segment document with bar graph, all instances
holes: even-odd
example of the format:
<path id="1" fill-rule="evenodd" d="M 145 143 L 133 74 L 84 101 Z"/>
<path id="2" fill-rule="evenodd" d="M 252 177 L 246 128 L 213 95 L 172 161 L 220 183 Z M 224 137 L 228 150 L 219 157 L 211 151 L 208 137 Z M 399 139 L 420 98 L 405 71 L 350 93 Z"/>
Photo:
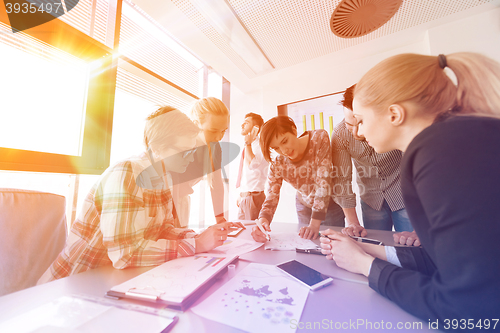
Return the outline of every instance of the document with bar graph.
<path id="1" fill-rule="evenodd" d="M 188 257 L 183 257 L 172 260 L 165 263 L 112 288 L 107 293 L 108 296 L 136 299 L 161 303 L 165 304 L 170 307 L 184 310 L 188 308 L 190 304 L 210 286 L 215 278 L 219 273 L 223 273 L 228 264 L 238 259 L 236 255 L 216 255 L 204 253 Z"/>

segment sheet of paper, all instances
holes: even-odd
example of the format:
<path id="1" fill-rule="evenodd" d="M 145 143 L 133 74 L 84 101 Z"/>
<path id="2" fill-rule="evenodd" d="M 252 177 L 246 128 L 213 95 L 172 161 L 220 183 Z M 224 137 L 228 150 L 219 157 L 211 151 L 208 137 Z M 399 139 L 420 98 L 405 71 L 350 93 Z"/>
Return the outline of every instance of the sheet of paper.
<path id="1" fill-rule="evenodd" d="M 317 248 L 317 245 L 313 241 L 301 238 L 297 233 L 293 232 L 270 232 L 271 240 L 265 243 L 265 250 L 295 250 L 296 248 L 313 249 Z"/>
<path id="2" fill-rule="evenodd" d="M 14 332 L 19 333 L 38 332 L 77 332 L 82 333 L 86 332 L 93 333 L 102 331 L 102 327 L 113 327 L 113 331 L 122 332 L 148 332 L 155 333 L 160 332 L 174 321 L 168 318 L 160 317 L 145 313 L 116 308 L 70 296 L 64 296 L 42 305 L 30 311 L 24 313 L 0 324 L 0 332 Z"/>
<path id="3" fill-rule="evenodd" d="M 309 289 L 285 274 L 273 265 L 251 263 L 201 303 L 192 308 L 193 312 L 200 316 L 240 329 L 250 332 L 262 332 L 264 326 L 267 331 L 275 333 L 283 332 L 290 333 L 295 331 L 290 324 L 291 320 L 299 321 L 309 293 Z"/>
<path id="4" fill-rule="evenodd" d="M 248 240 L 236 238 L 228 238 L 222 245 L 206 253 L 208 254 L 229 256 L 240 255 L 252 251 L 262 246 L 264 244 L 252 240 Z"/>

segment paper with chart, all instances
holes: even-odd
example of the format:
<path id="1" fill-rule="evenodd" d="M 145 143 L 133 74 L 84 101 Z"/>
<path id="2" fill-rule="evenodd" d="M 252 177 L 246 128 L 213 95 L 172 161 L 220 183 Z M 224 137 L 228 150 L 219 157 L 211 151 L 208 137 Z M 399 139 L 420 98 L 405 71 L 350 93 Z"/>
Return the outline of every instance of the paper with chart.
<path id="1" fill-rule="evenodd" d="M 206 254 L 221 255 L 228 256 L 241 255 L 248 252 L 252 251 L 262 246 L 264 244 L 252 240 L 248 240 L 236 238 L 228 238 L 222 245 L 211 250 Z"/>
<path id="2" fill-rule="evenodd" d="M 192 308 L 193 312 L 203 317 L 250 332 L 262 332 L 262 326 L 272 333 L 284 332 L 289 333 L 294 332 L 290 325 L 291 320 L 299 321 L 309 293 L 309 289 L 298 282 L 287 276 L 274 265 L 251 263 L 201 303 Z"/>
<path id="3" fill-rule="evenodd" d="M 301 238 L 296 232 L 270 232 L 271 240 L 265 243 L 265 250 L 295 250 L 296 248 L 313 249 L 317 248 L 317 245 L 313 241 Z"/>
<path id="4" fill-rule="evenodd" d="M 123 283 L 112 288 L 112 292 L 125 293 L 130 292 L 147 295 L 154 295 L 165 301 L 176 302 L 180 302 L 208 280 L 214 276 L 236 258 L 236 256 L 231 256 L 213 255 L 203 253 L 188 257 L 184 257 L 175 259 L 167 262 Z"/>

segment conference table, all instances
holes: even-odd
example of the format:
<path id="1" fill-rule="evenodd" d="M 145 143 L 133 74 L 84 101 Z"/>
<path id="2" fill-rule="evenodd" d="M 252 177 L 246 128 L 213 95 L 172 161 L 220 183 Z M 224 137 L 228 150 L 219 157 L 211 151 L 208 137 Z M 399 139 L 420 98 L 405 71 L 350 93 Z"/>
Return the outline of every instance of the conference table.
<path id="1" fill-rule="evenodd" d="M 371 331 L 398 330 L 425 332 L 430 330 L 428 321 L 423 321 L 406 312 L 390 301 L 379 295 L 369 287 L 367 278 L 361 275 L 348 272 L 340 268 L 332 261 L 321 255 L 300 253 L 293 251 L 267 251 L 263 246 L 255 250 L 242 255 L 236 263 L 236 274 L 252 262 L 275 265 L 293 259 L 303 263 L 334 279 L 333 284 L 318 290 L 310 292 L 300 319 L 296 324 L 297 332 L 306 332 L 328 330 L 355 330 L 363 332 Z M 149 270 L 154 267 L 130 268 L 119 270 L 108 265 L 82 273 L 23 290 L 0 297 L 0 323 L 66 295 L 80 294 L 101 298 L 111 288 Z M 183 312 L 177 311 L 178 321 L 170 332 L 243 332 L 238 329 L 198 316 L 189 309 Z M 195 301 L 192 306 L 202 301 L 229 280 L 228 273 L 224 273 L 218 276 L 208 290 Z M 386 245 L 394 245 L 391 231 L 369 230 L 367 237 L 382 241 Z M 272 222 L 272 232 L 297 232 L 302 225 L 294 223 L 284 223 Z M 251 239 L 252 225 L 248 225 L 246 230 L 239 234 L 238 238 Z M 122 302 L 134 302 L 153 307 L 162 307 L 153 303 L 124 300 Z M 120 332 L 120 321 L 107 330 Z M 262 332 L 272 332 L 272 327 L 262 327 Z M 340 231 L 338 227 L 331 228 Z"/>

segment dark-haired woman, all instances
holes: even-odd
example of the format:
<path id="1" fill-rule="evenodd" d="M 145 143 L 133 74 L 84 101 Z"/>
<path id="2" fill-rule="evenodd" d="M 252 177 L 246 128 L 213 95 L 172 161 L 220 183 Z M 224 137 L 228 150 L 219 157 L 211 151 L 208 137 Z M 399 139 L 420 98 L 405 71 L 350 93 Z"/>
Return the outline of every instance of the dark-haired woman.
<path id="1" fill-rule="evenodd" d="M 269 192 L 259 214 L 260 222 L 266 231 L 271 231 L 270 226 L 279 201 L 282 182 L 286 181 L 297 190 L 296 195 L 296 205 L 298 218 L 300 223 L 309 224 L 300 229 L 299 234 L 302 238 L 311 239 L 318 238 L 320 225 L 344 226 L 344 215 L 341 208 L 331 198 L 331 174 L 332 168 L 329 135 L 324 129 L 308 131 L 297 137 L 297 127 L 291 118 L 284 116 L 278 116 L 267 121 L 262 128 L 260 138 L 260 144 L 264 157 L 270 164 L 268 179 Z M 258 228 L 254 228 L 252 235 L 256 241 L 266 242 L 266 235 Z M 271 159 L 271 149 L 278 154 L 275 159 Z"/>

